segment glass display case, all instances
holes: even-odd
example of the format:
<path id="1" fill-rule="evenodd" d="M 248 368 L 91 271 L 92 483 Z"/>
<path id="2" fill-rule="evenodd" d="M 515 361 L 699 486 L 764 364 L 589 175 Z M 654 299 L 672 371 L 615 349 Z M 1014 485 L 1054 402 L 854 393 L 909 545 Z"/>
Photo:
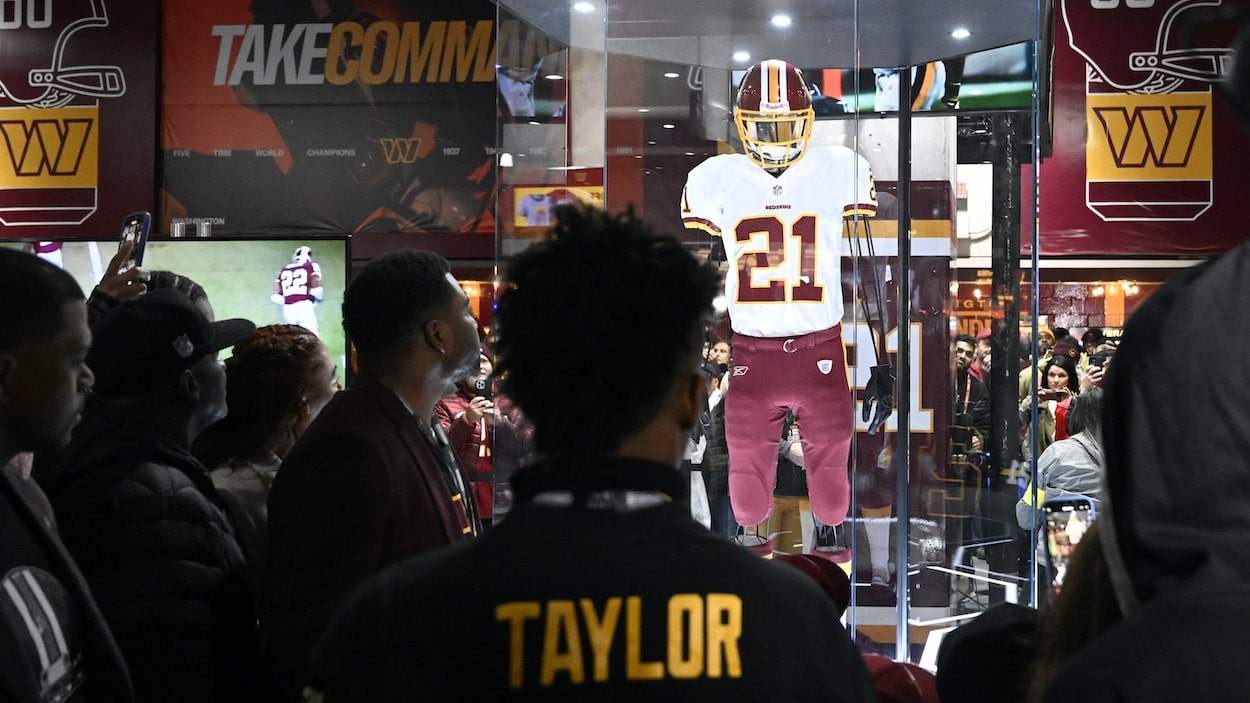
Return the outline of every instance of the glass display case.
<path id="1" fill-rule="evenodd" d="M 709 493 L 709 523 L 748 549 L 816 553 L 842 565 L 855 584 L 847 619 L 864 648 L 916 661 L 943 632 L 1000 601 L 1037 604 L 1034 526 L 1021 527 L 1015 509 L 1054 410 L 1048 396 L 1038 402 L 1034 341 L 1049 330 L 1037 311 L 1037 263 L 1020 252 L 1037 252 L 1037 161 L 1048 145 L 1049 6 L 1039 0 L 880 3 L 867 0 L 841 2 L 509 0 L 499 2 L 497 64 L 499 93 L 497 250 L 502 262 L 541 235 L 556 204 L 578 200 L 639 212 L 658 233 L 677 237 L 723 270 L 727 285 L 707 334 L 707 352 L 721 377 L 714 402 L 725 402 L 729 473 L 750 472 L 726 483 L 722 468 L 691 464 Z M 750 412 L 732 406 L 735 385 L 758 389 L 741 359 L 772 344 L 784 354 L 833 335 L 845 356 L 814 360 L 833 391 L 780 391 Z"/>

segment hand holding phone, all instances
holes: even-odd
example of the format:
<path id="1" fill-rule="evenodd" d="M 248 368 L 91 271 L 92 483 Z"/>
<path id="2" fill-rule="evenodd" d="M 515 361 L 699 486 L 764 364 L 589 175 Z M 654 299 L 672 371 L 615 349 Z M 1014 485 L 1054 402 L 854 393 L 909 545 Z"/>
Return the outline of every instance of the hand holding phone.
<path id="1" fill-rule="evenodd" d="M 136 266 L 131 265 L 129 255 L 134 245 L 125 242 L 115 254 L 97 285 L 95 290 L 118 300 L 126 300 L 147 291 L 143 270 Z"/>
<path id="2" fill-rule="evenodd" d="M 495 406 L 492 400 L 477 396 L 472 399 L 467 406 L 465 412 L 465 419 L 471 424 L 475 424 L 484 417 L 489 417 L 493 420 Z"/>
<path id="3" fill-rule="evenodd" d="M 1061 401 L 1068 397 L 1070 393 L 1067 389 L 1058 389 L 1040 388 L 1037 393 L 1038 399 L 1042 401 L 1052 400 Z"/>
<path id="4" fill-rule="evenodd" d="M 1104 378 L 1105 368 L 1101 366 L 1096 366 L 1091 364 L 1081 378 L 1080 383 L 1083 392 L 1095 387 L 1101 387 Z"/>
<path id="5" fill-rule="evenodd" d="M 96 287 L 97 291 L 119 300 L 125 300 L 136 296 L 146 291 L 143 271 L 138 267 L 141 263 L 151 222 L 150 213 L 138 212 L 127 215 L 124 219 L 117 252 L 113 256 Z"/>

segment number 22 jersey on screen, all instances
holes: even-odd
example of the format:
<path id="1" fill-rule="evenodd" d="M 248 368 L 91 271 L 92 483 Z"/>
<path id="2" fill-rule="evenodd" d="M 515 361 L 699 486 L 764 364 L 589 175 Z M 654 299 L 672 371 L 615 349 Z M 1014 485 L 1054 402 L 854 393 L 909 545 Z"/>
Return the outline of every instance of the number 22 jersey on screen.
<path id="1" fill-rule="evenodd" d="M 791 337 L 831 328 L 842 321 L 841 258 L 844 217 L 876 215 L 876 195 L 868 162 L 850 149 L 839 146 L 814 146 L 798 161 L 775 177 L 743 154 L 726 154 L 710 158 L 689 172 L 680 210 L 684 225 L 722 238 L 729 264 L 725 285 L 733 331 L 753 337 Z"/>

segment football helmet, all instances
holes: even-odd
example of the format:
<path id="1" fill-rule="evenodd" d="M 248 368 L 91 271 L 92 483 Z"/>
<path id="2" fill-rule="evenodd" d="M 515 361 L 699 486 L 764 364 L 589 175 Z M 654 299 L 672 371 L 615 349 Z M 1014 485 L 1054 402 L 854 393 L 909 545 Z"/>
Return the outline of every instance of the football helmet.
<path id="1" fill-rule="evenodd" d="M 740 85 L 734 110 L 734 120 L 748 156 L 755 162 L 766 169 L 783 169 L 797 162 L 803 156 L 812 132 L 814 114 L 809 89 L 800 71 L 790 64 L 780 60 L 770 59 L 753 65 L 747 72 Z"/>
<path id="2" fill-rule="evenodd" d="M 1223 0 L 1060 0 L 1060 10 L 1069 45 L 1086 60 L 1092 71 L 1110 86 L 1123 92 L 1155 93 L 1173 92 L 1186 84 L 1218 82 L 1228 75 L 1233 59 L 1233 52 L 1227 45 L 1195 47 L 1182 46 L 1187 16 L 1181 17 L 1182 13 L 1195 8 L 1220 6 Z M 1108 26 L 1114 26 L 1118 36 L 1138 38 L 1145 44 L 1153 39 L 1153 46 L 1141 46 L 1145 50 L 1125 52 L 1123 41 L 1107 41 L 1105 33 Z"/>
<path id="3" fill-rule="evenodd" d="M 50 108 L 64 106 L 78 96 L 97 98 L 116 97 L 125 93 L 125 79 L 120 67 L 105 65 L 65 65 L 66 48 L 72 36 L 82 29 L 108 27 L 109 21 L 103 0 L 56 0 L 58 1 L 14 3 L 32 14 L 24 19 L 24 27 L 5 34 L 20 34 L 20 40 L 9 39 L 0 43 L 0 104 L 7 102 L 34 108 Z"/>
<path id="4" fill-rule="evenodd" d="M 312 252 L 310 247 L 306 246 L 299 246 L 294 252 L 292 258 L 292 262 L 297 265 L 307 263 L 312 260 Z"/>

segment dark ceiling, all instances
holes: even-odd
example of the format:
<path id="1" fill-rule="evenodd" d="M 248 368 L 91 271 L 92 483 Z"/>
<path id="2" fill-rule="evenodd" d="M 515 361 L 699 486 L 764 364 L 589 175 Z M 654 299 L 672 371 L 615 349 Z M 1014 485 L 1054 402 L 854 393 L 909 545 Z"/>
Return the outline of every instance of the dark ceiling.
<path id="1" fill-rule="evenodd" d="M 603 5 L 607 3 L 606 44 L 609 52 L 683 64 L 726 69 L 746 67 L 731 57 L 735 51 L 747 51 L 753 59 L 782 58 L 798 66 L 851 67 L 887 67 L 913 65 L 1037 38 L 1043 0 L 589 0 L 597 9 L 586 14 L 570 10 L 574 0 L 498 0 L 499 4 L 542 31 L 575 47 L 601 51 L 604 45 Z M 768 20 L 777 13 L 789 14 L 794 24 L 785 28 L 774 27 Z M 967 39 L 955 39 L 949 33 L 958 26 L 972 31 Z"/>

